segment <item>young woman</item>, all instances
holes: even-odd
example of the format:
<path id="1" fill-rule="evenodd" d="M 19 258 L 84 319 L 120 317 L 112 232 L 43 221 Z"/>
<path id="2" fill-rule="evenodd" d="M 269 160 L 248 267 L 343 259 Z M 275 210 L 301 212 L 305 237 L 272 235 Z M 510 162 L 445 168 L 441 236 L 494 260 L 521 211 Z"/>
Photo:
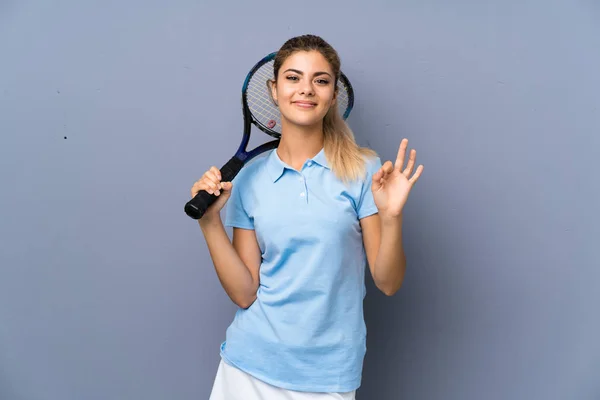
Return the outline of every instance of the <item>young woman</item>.
<path id="1" fill-rule="evenodd" d="M 319 36 L 306 35 L 290 39 L 279 49 L 274 65 L 274 80 L 271 84 L 272 96 L 281 111 L 282 136 L 278 148 L 246 165 L 232 182 L 222 182 L 219 170 L 213 166 L 191 187 L 192 198 L 202 189 L 220 196 L 199 222 L 218 276 L 226 293 L 239 308 L 221 347 L 221 357 L 210 400 L 297 399 L 354 399 L 361 380 L 363 359 L 366 349 L 366 330 L 363 317 L 364 273 L 367 264 L 377 287 L 389 296 L 401 287 L 406 266 L 402 242 L 402 210 L 411 189 L 423 170 L 422 165 L 415 169 L 416 151 L 412 150 L 404 167 L 407 139 L 402 140 L 395 163 L 388 161 L 383 164 L 373 151 L 357 146 L 352 132 L 338 113 L 336 100 L 340 61 L 336 51 Z M 233 227 L 233 241 L 228 238 L 224 226 Z M 222 222 L 220 212 L 227 202 L 226 221 Z"/>

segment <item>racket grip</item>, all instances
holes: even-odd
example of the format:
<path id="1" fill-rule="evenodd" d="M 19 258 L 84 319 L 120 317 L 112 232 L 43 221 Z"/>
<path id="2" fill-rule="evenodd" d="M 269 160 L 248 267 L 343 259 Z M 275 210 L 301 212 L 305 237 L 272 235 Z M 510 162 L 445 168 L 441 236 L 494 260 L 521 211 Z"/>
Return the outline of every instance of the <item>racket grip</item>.
<path id="1" fill-rule="evenodd" d="M 218 197 L 203 190 L 200 190 L 196 196 L 187 202 L 184 208 L 185 213 L 190 217 L 194 219 L 200 219 L 205 213 L 208 208 L 216 201 Z M 234 155 L 220 170 L 222 182 L 231 182 L 239 172 L 245 163 Z"/>

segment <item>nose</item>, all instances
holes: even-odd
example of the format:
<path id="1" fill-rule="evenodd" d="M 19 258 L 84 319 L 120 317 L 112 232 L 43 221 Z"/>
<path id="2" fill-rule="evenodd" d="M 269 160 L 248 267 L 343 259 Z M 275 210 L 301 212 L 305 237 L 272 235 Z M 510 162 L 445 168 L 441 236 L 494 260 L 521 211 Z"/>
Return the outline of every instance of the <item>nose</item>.
<path id="1" fill-rule="evenodd" d="M 303 80 L 299 88 L 299 93 L 303 95 L 310 96 L 314 95 L 314 89 L 311 81 L 309 80 Z"/>

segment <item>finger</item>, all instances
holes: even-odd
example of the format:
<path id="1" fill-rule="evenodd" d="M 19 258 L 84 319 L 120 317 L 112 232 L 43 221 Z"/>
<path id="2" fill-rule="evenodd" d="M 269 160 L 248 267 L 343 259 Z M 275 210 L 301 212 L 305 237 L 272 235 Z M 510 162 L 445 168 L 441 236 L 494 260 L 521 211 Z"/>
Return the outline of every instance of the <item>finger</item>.
<path id="1" fill-rule="evenodd" d="M 392 162 L 388 160 L 382 165 L 378 171 L 381 174 L 377 176 L 379 184 L 383 184 L 383 183 L 387 178 L 394 170 Z"/>
<path id="2" fill-rule="evenodd" d="M 206 190 L 208 193 L 213 194 L 220 188 L 218 183 L 216 183 L 205 174 L 205 176 L 195 184 L 198 186 L 196 187 L 201 189 L 198 190 Z"/>
<path id="3" fill-rule="evenodd" d="M 227 192 L 230 192 L 233 186 L 232 182 L 226 181 L 228 182 L 219 182 L 218 187 L 218 189 L 213 193 L 217 196 Z"/>
<path id="4" fill-rule="evenodd" d="M 211 188 L 216 191 L 216 190 L 220 189 L 221 185 L 220 179 L 218 179 L 214 172 L 210 170 L 205 173 L 205 175 L 203 179 L 207 181 Z"/>
<path id="5" fill-rule="evenodd" d="M 219 172 L 217 170 L 216 174 L 211 168 L 210 170 L 206 171 L 204 175 L 204 178 L 208 178 L 208 179 L 216 184 L 219 184 L 220 182 Z"/>
<path id="6" fill-rule="evenodd" d="M 384 175 L 384 173 L 383 168 L 379 168 L 373 175 L 372 178 L 372 183 L 379 184 Z"/>
<path id="7" fill-rule="evenodd" d="M 200 190 L 204 190 L 202 189 L 200 189 L 206 185 L 203 183 L 203 179 L 200 179 L 194 183 L 191 189 L 192 193 L 196 193 Z"/>
<path id="8" fill-rule="evenodd" d="M 381 168 L 384 174 L 383 177 L 384 178 L 389 174 L 393 172 L 394 168 L 394 167 L 391 161 L 388 160 L 383 164 Z"/>
<path id="9" fill-rule="evenodd" d="M 208 179 L 203 180 L 204 189 L 205 190 L 211 194 L 215 194 L 216 190 L 217 192 L 219 188 L 218 184 Z"/>
<path id="10" fill-rule="evenodd" d="M 404 163 L 405 155 L 408 144 L 408 139 L 405 138 L 401 141 L 397 155 L 396 161 L 394 167 L 399 171 L 401 171 Z"/>
<path id="11" fill-rule="evenodd" d="M 218 181 L 220 181 L 222 180 L 222 176 L 220 170 L 214 166 L 213 166 L 209 169 L 218 179 Z"/>
<path id="12" fill-rule="evenodd" d="M 416 150 L 412 148 L 409 155 L 409 159 L 406 168 L 403 172 L 404 174 L 407 178 L 412 174 L 416 160 Z"/>
<path id="13" fill-rule="evenodd" d="M 191 190 L 192 197 L 195 197 L 200 191 L 204 191 L 208 192 L 212 194 L 212 190 L 209 186 L 204 180 L 200 180 L 194 184 Z"/>
<path id="14" fill-rule="evenodd" d="M 422 164 L 418 166 L 414 174 L 409 180 L 410 184 L 413 185 L 417 182 L 423 171 L 424 167 Z"/>

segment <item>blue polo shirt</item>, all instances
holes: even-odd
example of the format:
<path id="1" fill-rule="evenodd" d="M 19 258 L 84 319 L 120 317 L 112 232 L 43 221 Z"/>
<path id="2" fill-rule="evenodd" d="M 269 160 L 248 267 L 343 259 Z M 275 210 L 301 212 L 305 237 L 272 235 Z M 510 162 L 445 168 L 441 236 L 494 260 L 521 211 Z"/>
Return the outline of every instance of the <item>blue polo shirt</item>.
<path id="1" fill-rule="evenodd" d="M 233 182 L 232 194 L 226 206 L 225 226 L 255 230 L 262 255 L 257 300 L 247 309 L 238 309 L 221 346 L 221 355 L 224 361 L 272 385 L 290 390 L 316 392 L 347 392 L 357 389 L 361 382 L 363 361 L 366 350 L 366 329 L 363 316 L 363 301 L 366 291 L 364 279 L 367 263 L 359 220 L 377 212 L 371 192 L 371 177 L 381 166 L 380 158 L 376 157 L 367 161 L 368 173 L 366 179 L 346 184 L 336 178 L 328 164 L 323 150 L 305 162 L 300 172 L 295 170 L 279 159 L 276 149 L 244 166 Z"/>

